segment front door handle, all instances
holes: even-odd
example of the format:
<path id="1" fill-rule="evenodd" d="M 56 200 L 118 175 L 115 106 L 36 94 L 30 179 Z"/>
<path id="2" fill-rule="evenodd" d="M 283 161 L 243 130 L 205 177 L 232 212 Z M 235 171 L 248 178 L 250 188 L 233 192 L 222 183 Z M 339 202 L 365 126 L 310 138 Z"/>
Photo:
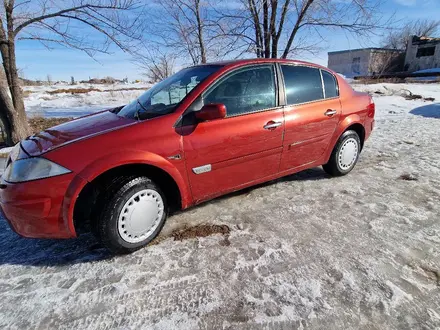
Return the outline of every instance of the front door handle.
<path id="1" fill-rule="evenodd" d="M 332 116 L 336 114 L 337 112 L 336 110 L 332 109 L 328 109 L 324 114 L 327 116 L 331 117 Z"/>
<path id="2" fill-rule="evenodd" d="M 282 125 L 282 122 L 278 122 L 270 121 L 265 125 L 264 124 L 263 128 L 268 130 L 272 130 Z"/>

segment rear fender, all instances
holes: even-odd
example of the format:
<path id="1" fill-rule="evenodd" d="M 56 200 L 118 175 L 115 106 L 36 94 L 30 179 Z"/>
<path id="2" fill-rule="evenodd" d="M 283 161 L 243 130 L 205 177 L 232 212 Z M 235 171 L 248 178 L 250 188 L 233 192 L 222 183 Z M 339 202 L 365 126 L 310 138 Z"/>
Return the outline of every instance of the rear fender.
<path id="1" fill-rule="evenodd" d="M 357 114 L 352 114 L 340 121 L 334 133 L 330 142 L 329 147 L 324 155 L 322 164 L 326 164 L 329 160 L 332 152 L 336 144 L 340 137 L 347 129 L 350 126 L 358 123 L 364 126 L 362 118 Z"/>

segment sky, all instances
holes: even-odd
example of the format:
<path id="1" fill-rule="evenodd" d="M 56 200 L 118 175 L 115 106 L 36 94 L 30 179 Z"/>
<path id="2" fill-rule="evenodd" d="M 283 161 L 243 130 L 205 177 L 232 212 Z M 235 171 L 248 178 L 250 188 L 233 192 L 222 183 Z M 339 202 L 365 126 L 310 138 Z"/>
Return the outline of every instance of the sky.
<path id="1" fill-rule="evenodd" d="M 24 74 L 24 78 L 31 79 L 47 80 L 48 74 L 52 80 L 61 80 L 70 81 L 72 75 L 76 81 L 110 76 L 120 79 L 127 78 L 132 80 L 145 78 L 142 70 L 133 61 L 130 55 L 114 47 L 111 54 L 97 54 L 93 59 L 81 51 L 59 47 L 49 50 L 38 42 L 34 41 L 23 40 L 17 42 L 16 50 L 17 64 Z M 393 15 L 397 21 L 405 22 L 409 20 L 422 19 L 440 19 L 440 0 L 387 0 L 382 9 L 382 16 L 388 16 Z M 326 65 L 327 63 L 327 52 L 334 51 L 367 47 L 380 47 L 381 36 L 371 36 L 368 40 L 356 38 L 342 31 L 331 30 L 323 34 L 325 41 L 320 44 L 321 50 L 316 54 L 299 56 L 295 58 Z"/>

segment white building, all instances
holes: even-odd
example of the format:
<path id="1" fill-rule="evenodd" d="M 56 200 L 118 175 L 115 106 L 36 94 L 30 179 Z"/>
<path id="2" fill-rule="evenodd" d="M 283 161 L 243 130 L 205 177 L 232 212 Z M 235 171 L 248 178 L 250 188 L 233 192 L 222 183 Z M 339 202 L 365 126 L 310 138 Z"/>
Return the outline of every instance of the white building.
<path id="1" fill-rule="evenodd" d="M 412 72 L 420 70 L 436 68 L 440 68 L 440 38 L 434 38 L 413 36 L 408 44 L 405 59 L 405 67 L 406 71 Z"/>
<path id="2" fill-rule="evenodd" d="M 362 76 L 367 76 L 387 72 L 403 70 L 401 63 L 403 62 L 403 57 L 404 52 L 398 50 L 382 48 L 363 48 L 365 49 L 360 49 L 337 51 L 328 53 L 328 66 L 330 69 L 347 77 Z"/>

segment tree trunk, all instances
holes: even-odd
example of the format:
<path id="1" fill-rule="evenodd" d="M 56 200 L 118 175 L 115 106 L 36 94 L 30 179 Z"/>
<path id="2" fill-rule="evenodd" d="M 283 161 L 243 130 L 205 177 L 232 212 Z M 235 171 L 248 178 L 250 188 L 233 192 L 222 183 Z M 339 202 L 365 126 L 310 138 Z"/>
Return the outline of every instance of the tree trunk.
<path id="1" fill-rule="evenodd" d="M 7 33 L 4 34 L 3 25 L 1 31 L 4 39 L 7 39 L 2 44 L 0 49 L 3 62 L 3 69 L 0 75 L 0 103 L 1 109 L 0 120 L 2 120 L 6 135 L 7 143 L 11 145 L 27 137 L 31 132 L 28 123 L 25 111 L 22 88 L 21 90 L 16 63 L 15 46 L 15 34 L 12 14 L 13 8 L 13 1 L 5 5 L 7 28 Z M 9 93 L 6 87 L 9 86 Z"/>
<path id="2" fill-rule="evenodd" d="M 11 122 L 8 115 L 11 111 L 11 109 L 14 109 L 9 93 L 9 90 L 5 73 L 2 67 L 0 70 L 0 119 L 2 123 L 1 127 L 2 129 L 2 133 L 4 141 L 7 145 L 13 145 L 12 133 Z"/>
<path id="3" fill-rule="evenodd" d="M 278 0 L 271 0 L 271 9 L 270 28 L 270 33 L 272 41 L 271 52 L 271 57 L 273 58 L 277 58 L 278 47 L 278 43 L 276 27 L 276 18 L 278 7 Z M 282 19 L 284 19 L 283 16 Z"/>
<path id="4" fill-rule="evenodd" d="M 268 0 L 263 0 L 263 29 L 264 39 L 263 37 L 264 43 L 264 57 L 266 58 L 270 58 L 270 35 L 268 22 L 269 18 L 268 7 Z"/>
<path id="5" fill-rule="evenodd" d="M 278 32 L 276 28 L 276 26 L 273 30 L 274 33 L 272 37 L 272 58 L 277 58 L 278 56 L 278 46 L 281 34 L 283 30 L 284 24 L 288 10 L 289 4 L 290 4 L 290 0 L 285 0 L 279 22 Z M 272 6 L 278 6 L 278 2 L 275 0 L 272 1 Z M 276 22 L 274 22 L 274 25 L 276 25 Z"/>
<path id="6" fill-rule="evenodd" d="M 3 136 L 5 137 L 5 141 L 8 145 L 12 145 L 18 142 L 30 134 L 30 130 L 25 113 L 24 112 L 24 106 L 23 109 L 23 113 L 18 113 L 15 109 L 12 100 L 10 96 L 10 92 L 4 70 L 0 67 L 0 119 L 2 122 L 2 129 L 4 129 Z"/>
<path id="7" fill-rule="evenodd" d="M 207 63 L 206 52 L 203 36 L 203 28 L 200 15 L 200 0 L 196 0 L 195 2 L 196 10 L 196 14 L 198 33 L 198 38 L 201 55 L 201 63 Z"/>
<path id="8" fill-rule="evenodd" d="M 298 18 L 292 31 L 289 37 L 287 44 L 283 53 L 282 58 L 284 59 L 288 57 L 293 42 L 296 35 L 298 31 L 309 8 L 314 1 L 315 0 L 307 0 L 303 5 L 299 14 L 298 13 Z"/>
<path id="9" fill-rule="evenodd" d="M 255 43 L 256 49 L 255 49 L 257 57 L 259 58 L 263 57 L 264 53 L 263 52 L 263 38 L 260 25 L 258 13 L 255 4 L 254 0 L 248 0 L 249 9 L 252 17 L 254 27 L 255 35 Z"/>
<path id="10" fill-rule="evenodd" d="M 4 72 L 4 75 L 2 75 L 2 78 L 5 78 L 7 81 L 7 85 L 8 87 L 11 83 L 11 78 L 9 64 L 10 60 L 9 59 L 9 51 L 8 42 L 3 42 L 0 47 L 0 51 L 2 56 Z M 7 38 L 5 35 L 5 39 Z"/>
<path id="11" fill-rule="evenodd" d="M 271 57 L 273 58 L 277 58 L 278 56 L 278 40 L 277 38 L 273 38 L 272 43 L 272 53 Z"/>

